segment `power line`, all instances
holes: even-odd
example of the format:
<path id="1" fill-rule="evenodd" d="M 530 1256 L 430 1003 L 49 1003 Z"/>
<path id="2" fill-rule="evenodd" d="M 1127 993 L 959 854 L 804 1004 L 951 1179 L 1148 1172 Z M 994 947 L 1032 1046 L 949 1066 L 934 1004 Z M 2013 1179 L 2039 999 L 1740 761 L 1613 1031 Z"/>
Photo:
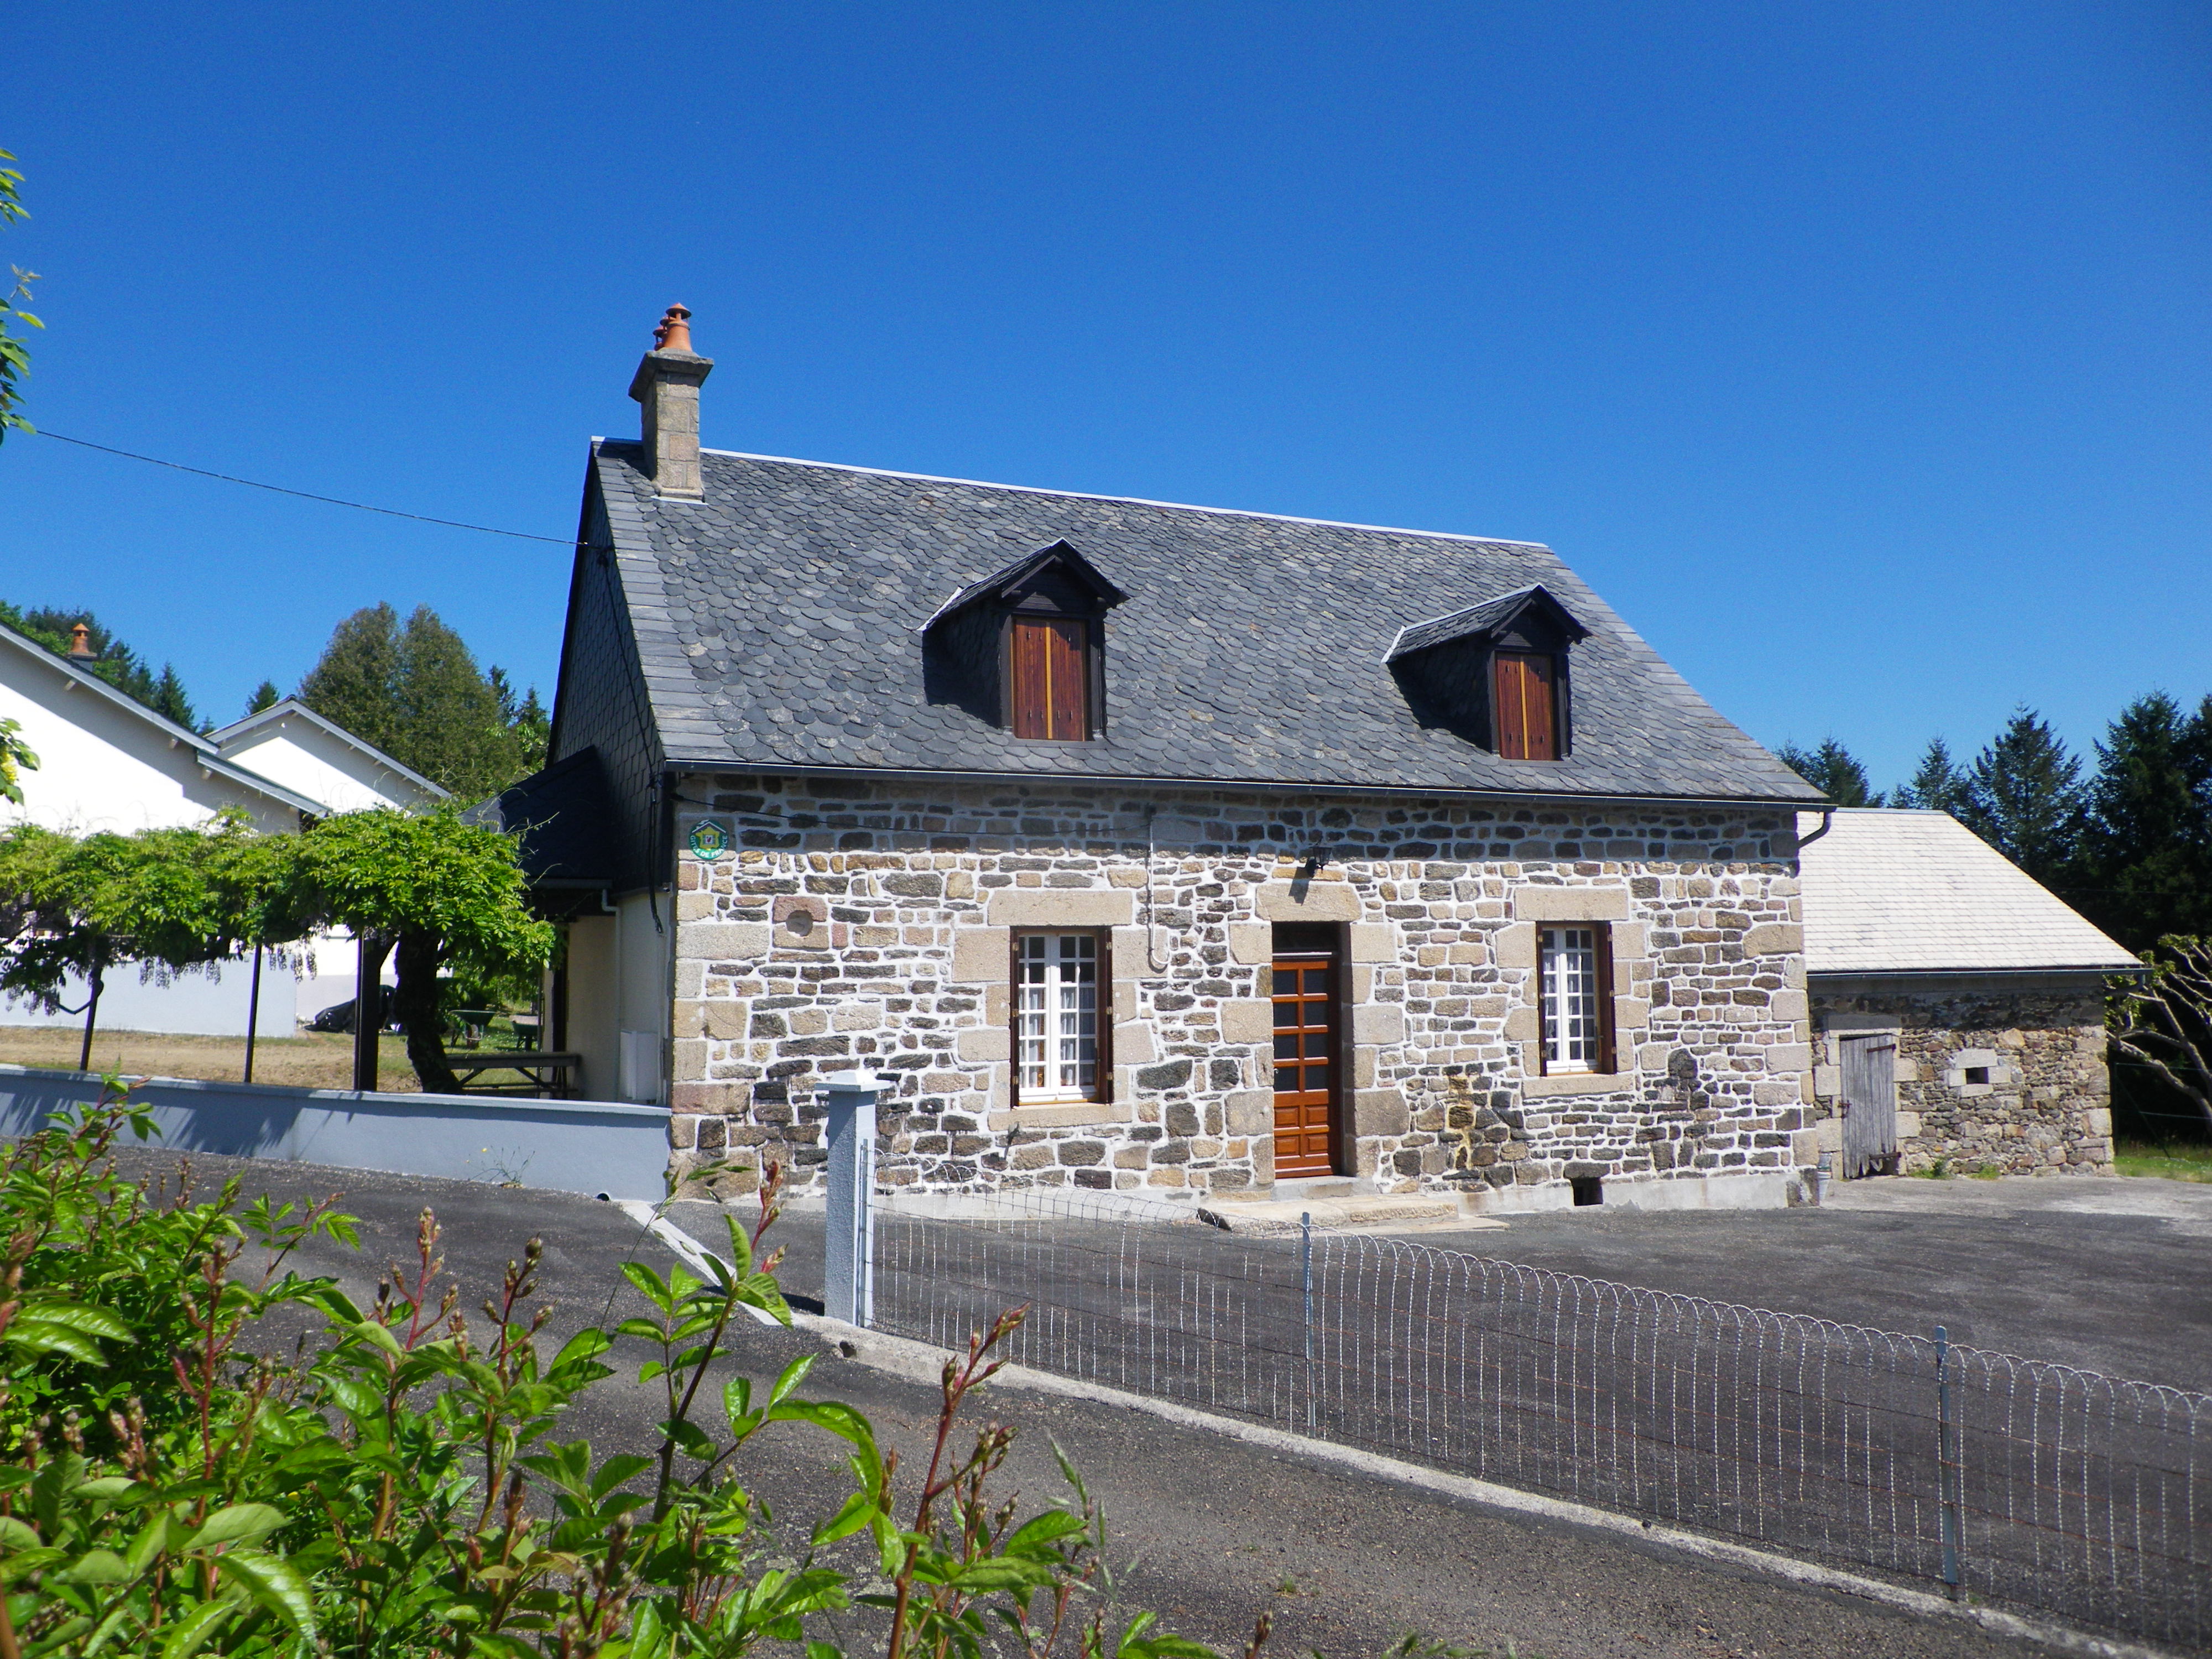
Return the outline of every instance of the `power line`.
<path id="1" fill-rule="evenodd" d="M 198 476 L 330 505 L 334 505 L 422 523 L 569 547 L 574 544 L 568 539 L 446 520 L 335 498 L 218 472 L 122 450 L 40 428 L 27 428 L 40 435 L 121 458 L 129 459 Z"/>

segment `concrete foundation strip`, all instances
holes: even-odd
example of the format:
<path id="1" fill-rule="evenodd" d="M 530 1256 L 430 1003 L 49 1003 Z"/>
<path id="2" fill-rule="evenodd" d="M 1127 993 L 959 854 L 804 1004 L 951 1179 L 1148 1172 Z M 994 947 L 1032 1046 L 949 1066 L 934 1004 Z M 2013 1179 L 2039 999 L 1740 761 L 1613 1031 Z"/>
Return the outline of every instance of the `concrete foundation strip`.
<path id="1" fill-rule="evenodd" d="M 1917 1616 L 1960 1620 L 2008 1639 L 2030 1641 L 2094 1659 L 2179 1659 L 2170 1650 L 2100 1637 L 2062 1625 L 1946 1597 L 1591 1506 L 1530 1492 L 1019 1364 L 1007 1364 L 994 1383 L 1118 1407 L 1314 1462 L 1327 1462 L 1487 1508 L 1613 1534 L 1681 1554 L 1759 1573 L 1803 1587 L 1864 1598 Z M 794 1325 L 815 1334 L 843 1356 L 918 1383 L 938 1388 L 951 1351 L 822 1317 L 794 1311 Z M 711 1252 L 641 1202 L 619 1206 L 696 1271 L 708 1274 Z"/>

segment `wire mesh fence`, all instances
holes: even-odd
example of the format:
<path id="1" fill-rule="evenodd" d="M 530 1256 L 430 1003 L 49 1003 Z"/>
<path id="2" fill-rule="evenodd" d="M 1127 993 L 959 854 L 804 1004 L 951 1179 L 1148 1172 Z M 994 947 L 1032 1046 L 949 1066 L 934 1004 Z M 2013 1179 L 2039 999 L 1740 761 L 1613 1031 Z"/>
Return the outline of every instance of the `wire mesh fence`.
<path id="1" fill-rule="evenodd" d="M 1023 1194 L 975 1203 L 953 1220 L 878 1208 L 875 1219 L 875 1326 L 956 1348 L 1007 1307 L 1029 1307 L 1009 1355 L 1022 1363 L 1496 1481 L 2033 1608 L 2145 1639 L 2212 1646 L 2212 1398 L 1948 1343 L 1631 1287 L 1383 1237 L 1298 1227 L 1274 1236 L 1224 1232 L 1177 1208 Z"/>

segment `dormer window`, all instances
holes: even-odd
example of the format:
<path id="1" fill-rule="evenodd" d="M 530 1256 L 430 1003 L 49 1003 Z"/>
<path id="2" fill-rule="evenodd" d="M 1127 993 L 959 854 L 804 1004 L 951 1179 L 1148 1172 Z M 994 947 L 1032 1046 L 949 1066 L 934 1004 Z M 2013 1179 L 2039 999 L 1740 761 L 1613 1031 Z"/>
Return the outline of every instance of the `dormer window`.
<path id="1" fill-rule="evenodd" d="M 1127 598 L 1070 544 L 1061 540 L 952 595 L 924 627 L 925 672 L 932 702 L 955 702 L 1021 740 L 1079 743 L 1099 736 L 1105 722 L 1104 620 L 1107 611 Z"/>
<path id="2" fill-rule="evenodd" d="M 1385 659 L 1407 695 L 1408 706 L 1424 726 L 1443 726 L 1507 761 L 1554 763 L 1571 752 L 1571 724 L 1569 670 L 1571 650 L 1589 631 L 1540 584 L 1401 629 Z"/>
<path id="3" fill-rule="evenodd" d="M 1008 681 L 1008 726 L 1017 738 L 1061 741 L 1086 740 L 1091 734 L 1090 623 L 1087 620 L 1017 614 L 1011 618 L 1008 647 L 1011 672 Z"/>
<path id="4" fill-rule="evenodd" d="M 1559 759 L 1556 686 L 1559 676 L 1557 661 L 1551 655 L 1524 651 L 1499 651 L 1493 653 L 1493 708 L 1497 753 L 1503 759 L 1549 761 Z"/>

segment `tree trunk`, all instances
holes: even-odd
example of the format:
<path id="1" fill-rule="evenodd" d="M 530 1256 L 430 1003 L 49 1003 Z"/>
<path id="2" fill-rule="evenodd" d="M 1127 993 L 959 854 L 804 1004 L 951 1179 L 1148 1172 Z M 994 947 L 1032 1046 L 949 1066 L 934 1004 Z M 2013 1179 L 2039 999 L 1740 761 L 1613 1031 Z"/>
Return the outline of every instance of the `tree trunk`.
<path id="1" fill-rule="evenodd" d="M 443 1048 L 444 1020 L 438 971 L 440 962 L 435 936 L 410 931 L 401 933 L 397 957 L 398 983 L 394 995 L 395 1011 L 406 1035 L 408 1057 L 426 1093 L 459 1093 L 461 1089 Z"/>
<path id="2" fill-rule="evenodd" d="M 90 964 L 88 976 L 88 993 L 79 1070 L 85 1073 L 90 1070 L 98 1003 L 104 986 L 104 959 L 94 956 Z"/>
<path id="3" fill-rule="evenodd" d="M 378 1087 L 378 1035 L 384 1019 L 380 981 L 383 964 L 392 948 L 390 939 L 364 933 L 359 936 L 357 959 L 357 982 L 355 1008 L 354 1090 L 374 1092 Z"/>
<path id="4" fill-rule="evenodd" d="M 250 1085 L 252 1081 L 263 961 L 263 947 L 257 945 L 254 953 L 250 993 L 242 1081 Z"/>

